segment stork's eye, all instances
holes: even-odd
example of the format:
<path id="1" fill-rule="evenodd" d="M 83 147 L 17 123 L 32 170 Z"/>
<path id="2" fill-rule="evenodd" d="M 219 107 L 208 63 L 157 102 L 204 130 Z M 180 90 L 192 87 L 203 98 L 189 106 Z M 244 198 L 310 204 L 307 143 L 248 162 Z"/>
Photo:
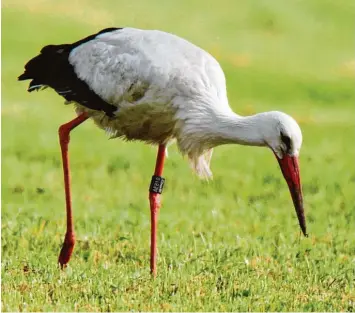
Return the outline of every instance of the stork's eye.
<path id="1" fill-rule="evenodd" d="M 281 132 L 280 135 L 282 142 L 285 144 L 286 148 L 286 153 L 289 153 L 290 152 L 292 147 L 291 146 L 291 140 L 289 136 L 285 135 Z"/>

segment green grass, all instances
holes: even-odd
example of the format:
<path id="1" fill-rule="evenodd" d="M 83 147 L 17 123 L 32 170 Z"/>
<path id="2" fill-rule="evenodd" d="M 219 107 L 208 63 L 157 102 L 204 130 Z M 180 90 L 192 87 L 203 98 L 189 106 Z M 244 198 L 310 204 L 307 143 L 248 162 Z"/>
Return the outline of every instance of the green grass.
<path id="1" fill-rule="evenodd" d="M 307 1 L 169 1 L 41 1 L 5 0 L 2 7 L 2 311 L 354 311 L 355 221 L 355 150 L 354 92 L 355 62 L 353 52 L 354 5 L 352 1 L 311 0 Z M 70 147 L 74 212 L 78 240 L 70 266 L 61 272 L 56 264 L 65 229 L 64 195 L 57 132 L 58 126 L 75 116 L 71 108 L 62 106 L 63 101 L 50 90 L 28 95 L 25 83 L 16 82 L 16 77 L 22 73 L 23 64 L 45 44 L 70 42 L 111 25 L 163 29 L 187 38 L 209 51 L 221 62 L 227 76 L 229 97 L 232 107 L 241 114 L 270 110 L 282 110 L 294 116 L 300 122 L 304 138 L 300 161 L 308 224 L 309 238 L 302 237 L 288 191 L 272 154 L 266 149 L 231 146 L 217 147 L 212 160 L 213 182 L 205 184 L 192 175 L 186 162 L 172 145 L 165 171 L 166 183 L 159 223 L 159 274 L 153 281 L 149 274 L 149 215 L 147 191 L 154 165 L 156 149 L 142 144 L 110 140 L 91 123 L 86 123 L 73 133 Z"/>

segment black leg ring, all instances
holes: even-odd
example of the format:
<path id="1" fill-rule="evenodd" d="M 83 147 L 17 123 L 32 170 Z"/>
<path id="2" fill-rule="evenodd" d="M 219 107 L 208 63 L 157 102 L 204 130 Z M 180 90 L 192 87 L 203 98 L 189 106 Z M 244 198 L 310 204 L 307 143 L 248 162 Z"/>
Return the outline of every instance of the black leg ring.
<path id="1" fill-rule="evenodd" d="M 157 193 L 161 194 L 163 190 L 163 187 L 165 182 L 165 178 L 164 178 L 160 176 L 153 175 L 152 178 L 149 190 L 150 192 Z"/>

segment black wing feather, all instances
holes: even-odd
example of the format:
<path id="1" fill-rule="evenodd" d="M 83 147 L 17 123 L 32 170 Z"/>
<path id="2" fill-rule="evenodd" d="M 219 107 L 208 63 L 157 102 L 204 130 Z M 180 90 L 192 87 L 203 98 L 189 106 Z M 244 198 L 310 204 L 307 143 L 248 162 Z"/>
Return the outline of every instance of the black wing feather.
<path id="1" fill-rule="evenodd" d="M 28 92 L 38 90 L 47 85 L 52 88 L 69 102 L 73 101 L 93 110 L 104 111 L 108 116 L 112 117 L 114 111 L 118 108 L 105 101 L 100 97 L 82 80 L 75 73 L 74 68 L 69 61 L 69 54 L 74 48 L 84 43 L 94 39 L 98 35 L 107 32 L 118 30 L 120 28 L 106 28 L 95 34 L 91 35 L 72 44 L 48 45 L 42 48 L 40 54 L 29 61 L 25 66 L 25 72 L 17 78 L 23 80 L 32 79 L 29 85 Z"/>

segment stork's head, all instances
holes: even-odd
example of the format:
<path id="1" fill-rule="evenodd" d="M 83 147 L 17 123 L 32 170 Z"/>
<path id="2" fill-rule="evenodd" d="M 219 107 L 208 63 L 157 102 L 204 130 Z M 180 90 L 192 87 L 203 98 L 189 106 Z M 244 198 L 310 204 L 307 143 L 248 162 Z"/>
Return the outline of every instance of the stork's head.
<path id="1" fill-rule="evenodd" d="M 296 121 L 290 116 L 286 114 L 281 112 L 274 111 L 272 112 L 266 112 L 268 121 L 269 122 L 264 124 L 263 136 L 266 143 L 273 151 L 278 158 L 281 159 L 286 155 L 293 156 L 298 156 L 299 154 L 302 143 L 302 133 L 300 128 Z"/>
<path id="2" fill-rule="evenodd" d="M 265 116 L 269 122 L 264 124 L 263 137 L 266 145 L 270 147 L 274 153 L 277 159 L 284 177 L 287 182 L 291 194 L 298 218 L 300 226 L 304 235 L 307 236 L 306 229 L 306 223 L 304 213 L 302 190 L 300 180 L 300 175 L 298 158 L 302 142 L 302 134 L 299 126 L 293 118 L 286 114 L 279 112 L 268 112 Z"/>

